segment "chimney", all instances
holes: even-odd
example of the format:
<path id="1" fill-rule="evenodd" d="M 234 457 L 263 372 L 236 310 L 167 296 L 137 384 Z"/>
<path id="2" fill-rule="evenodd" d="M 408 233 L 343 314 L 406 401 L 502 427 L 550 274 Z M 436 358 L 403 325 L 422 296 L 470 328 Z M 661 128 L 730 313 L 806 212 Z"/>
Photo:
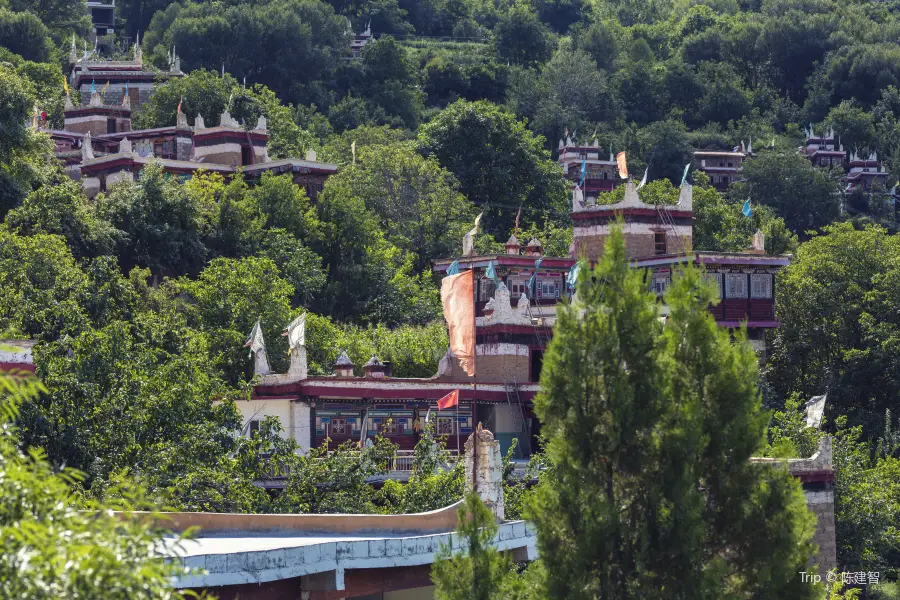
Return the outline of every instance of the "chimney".
<path id="1" fill-rule="evenodd" d="M 520 254 L 521 246 L 519 241 L 514 234 L 509 239 L 506 244 L 506 253 L 509 255 L 516 255 L 516 256 Z"/>
<path id="2" fill-rule="evenodd" d="M 757 232 L 753 235 L 751 247 L 748 253 L 755 254 L 765 254 L 765 237 L 761 230 L 757 230 Z"/>
<path id="3" fill-rule="evenodd" d="M 393 377 L 393 366 L 392 361 L 385 361 L 383 362 L 385 378 Z"/>
<path id="4" fill-rule="evenodd" d="M 385 367 L 383 363 L 378 359 L 376 355 L 373 355 L 369 361 L 363 367 L 365 378 L 382 379 L 386 377 Z"/>
<path id="5" fill-rule="evenodd" d="M 526 256 L 541 256 L 543 252 L 543 248 L 541 242 L 535 238 L 533 238 L 526 247 Z"/>
<path id="6" fill-rule="evenodd" d="M 345 351 L 342 351 L 334 366 L 334 374 L 338 377 L 354 377 L 354 364 Z"/>

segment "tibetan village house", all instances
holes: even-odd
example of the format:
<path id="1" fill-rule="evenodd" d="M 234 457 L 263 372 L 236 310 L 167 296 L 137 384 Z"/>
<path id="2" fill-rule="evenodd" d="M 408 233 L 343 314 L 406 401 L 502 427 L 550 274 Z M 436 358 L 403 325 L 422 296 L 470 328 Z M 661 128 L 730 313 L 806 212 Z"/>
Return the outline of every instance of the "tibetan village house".
<path id="1" fill-rule="evenodd" d="M 326 443 L 361 442 L 379 433 L 391 439 L 401 450 L 410 451 L 418 441 L 426 414 L 435 419 L 437 433 L 447 436 L 449 450 L 456 450 L 480 422 L 495 435 L 504 453 L 518 439 L 517 454 L 526 458 L 535 446 L 540 426 L 532 411 L 545 348 L 552 334 L 556 307 L 566 293 L 566 278 L 580 252 L 595 261 L 600 255 L 615 218 L 623 218 L 626 247 L 633 266 L 649 270 L 652 288 L 661 295 L 670 283 L 673 270 L 689 262 L 703 266 L 719 290 L 720 303 L 709 309 L 721 327 L 735 328 L 746 322 L 751 342 L 760 353 L 765 352 L 764 332 L 779 325 L 774 310 L 775 273 L 789 263 L 790 257 L 764 255 L 762 234 L 755 235 L 752 249 L 745 253 L 696 252 L 692 247 L 692 187 L 683 185 L 677 206 L 659 206 L 642 203 L 633 182 L 627 182 L 624 200 L 611 206 L 585 202 L 582 192 L 574 192 L 574 239 L 569 257 L 545 257 L 540 242 L 532 239 L 523 247 L 514 236 L 508 241 L 505 254 L 465 256 L 458 258 L 459 269 L 474 272 L 476 376 L 470 377 L 451 354 L 445 355 L 431 378 L 397 378 L 376 356 L 364 365 L 355 365 L 343 353 L 329 376 L 307 376 L 306 349 L 302 343 L 292 344 L 290 370 L 285 374 L 270 374 L 263 344 L 256 348 L 256 372 L 262 376 L 250 401 L 238 404 L 248 422 L 276 414 L 289 435 L 293 436 L 303 450 Z M 459 406 L 438 411 L 437 401 L 458 388 Z M 445 275 L 455 259 L 450 258 L 434 262 L 432 271 L 439 276 Z"/>

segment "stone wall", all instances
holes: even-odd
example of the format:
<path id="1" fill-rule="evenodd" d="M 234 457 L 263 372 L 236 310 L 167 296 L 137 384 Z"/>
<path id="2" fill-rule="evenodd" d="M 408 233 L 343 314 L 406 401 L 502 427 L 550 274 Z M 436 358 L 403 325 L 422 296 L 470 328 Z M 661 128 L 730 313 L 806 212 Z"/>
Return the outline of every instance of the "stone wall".
<path id="1" fill-rule="evenodd" d="M 473 381 L 482 382 L 496 382 L 523 383 L 529 381 L 530 369 L 530 356 L 528 348 L 524 346 L 525 355 L 520 349 L 518 354 L 483 354 L 486 350 L 485 345 L 477 345 L 476 350 L 477 356 L 475 377 L 470 377 L 460 368 L 458 359 L 451 357 L 450 361 L 450 373 L 440 378 L 450 381 L 471 383 Z M 487 348 L 491 348 L 490 344 Z"/>
<path id="2" fill-rule="evenodd" d="M 474 490 L 493 513 L 498 522 L 502 522 L 505 516 L 504 503 L 502 463 L 499 442 L 495 440 L 493 434 L 479 424 L 476 430 L 465 443 L 465 483 L 467 493 Z"/>

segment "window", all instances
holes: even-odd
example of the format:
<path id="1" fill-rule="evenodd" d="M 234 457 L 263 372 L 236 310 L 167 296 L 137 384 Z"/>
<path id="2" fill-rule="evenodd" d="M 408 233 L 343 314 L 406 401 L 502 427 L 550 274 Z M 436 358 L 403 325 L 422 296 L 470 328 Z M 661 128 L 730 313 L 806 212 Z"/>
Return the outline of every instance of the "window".
<path id="1" fill-rule="evenodd" d="M 347 433 L 346 426 L 346 418 L 333 418 L 331 421 L 331 430 L 332 434 L 336 434 L 343 435 Z"/>
<path id="2" fill-rule="evenodd" d="M 437 417 L 436 429 L 437 435 L 452 435 L 455 433 L 454 422 L 453 417 Z"/>
<path id="3" fill-rule="evenodd" d="M 654 234 L 655 248 L 655 255 L 663 255 L 667 253 L 667 248 L 666 233 L 662 232 L 658 232 Z"/>
<path id="4" fill-rule="evenodd" d="M 652 279 L 651 286 L 651 291 L 653 291 L 659 295 L 662 295 L 672 282 L 669 275 L 665 273 L 655 273 Z"/>
<path id="5" fill-rule="evenodd" d="M 116 133 L 116 120 L 112 118 L 108 118 L 107 121 L 107 133 L 109 134 Z"/>
<path id="6" fill-rule="evenodd" d="M 715 288 L 716 298 L 722 298 L 722 273 L 705 273 L 705 279 Z"/>
<path id="7" fill-rule="evenodd" d="M 733 167 L 733 163 L 732 162 L 728 162 L 727 165 L 730 169 L 731 168 Z"/>
<path id="8" fill-rule="evenodd" d="M 733 274 L 726 274 L 725 281 L 725 286 L 726 298 L 747 298 L 747 275 L 743 273 L 737 273 Z"/>
<path id="9" fill-rule="evenodd" d="M 261 421 L 257 419 L 254 419 L 248 422 L 247 436 L 252 438 L 254 434 L 259 432 L 260 428 Z"/>
<path id="10" fill-rule="evenodd" d="M 495 282 L 490 279 L 485 278 L 481 280 L 479 295 L 479 301 L 486 302 L 491 299 L 494 295 L 496 287 Z"/>
<path id="11" fill-rule="evenodd" d="M 509 280 L 508 285 L 511 296 L 511 301 L 516 302 L 521 296 L 523 294 L 530 297 L 528 289 L 527 281 L 519 280 Z"/>
<path id="12" fill-rule="evenodd" d="M 246 146 L 241 146 L 241 163 L 244 167 L 252 164 L 252 149 Z"/>
<path id="13" fill-rule="evenodd" d="M 770 274 L 751 274 L 750 278 L 751 294 L 751 298 L 772 299 L 772 280 L 773 276 Z"/>
<path id="14" fill-rule="evenodd" d="M 538 298 L 559 298 L 559 281 L 554 279 L 544 279 L 538 281 L 536 285 Z"/>
<path id="15" fill-rule="evenodd" d="M 383 435 L 396 435 L 401 432 L 401 428 L 395 420 L 391 419 L 386 419 L 381 425 L 380 430 Z"/>

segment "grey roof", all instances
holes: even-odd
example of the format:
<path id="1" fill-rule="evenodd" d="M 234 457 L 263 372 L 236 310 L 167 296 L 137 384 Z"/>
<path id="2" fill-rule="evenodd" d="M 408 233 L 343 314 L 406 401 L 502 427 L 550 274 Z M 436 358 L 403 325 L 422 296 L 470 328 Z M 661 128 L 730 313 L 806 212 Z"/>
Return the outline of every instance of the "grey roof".
<path id="1" fill-rule="evenodd" d="M 354 364 L 347 354 L 346 351 L 342 351 L 340 355 L 335 363 L 335 366 L 349 366 L 353 368 Z"/>
<path id="2" fill-rule="evenodd" d="M 378 359 L 376 355 L 373 355 L 370 359 L 364 366 L 365 367 L 377 367 L 382 366 L 382 362 Z"/>

